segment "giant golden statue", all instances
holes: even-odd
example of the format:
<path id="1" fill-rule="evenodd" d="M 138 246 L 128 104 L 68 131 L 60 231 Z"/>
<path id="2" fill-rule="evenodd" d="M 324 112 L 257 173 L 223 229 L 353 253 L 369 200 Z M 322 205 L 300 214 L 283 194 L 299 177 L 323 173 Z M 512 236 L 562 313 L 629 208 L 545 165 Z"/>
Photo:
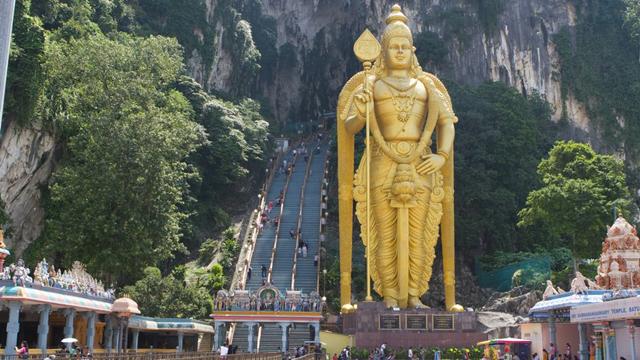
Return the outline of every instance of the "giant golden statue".
<path id="1" fill-rule="evenodd" d="M 425 307 L 419 298 L 427 291 L 435 255 L 435 246 L 441 229 L 446 309 L 450 311 L 462 311 L 462 307 L 455 303 L 453 191 L 453 144 L 457 119 L 452 110 L 451 101 L 445 87 L 437 77 L 422 70 L 416 58 L 412 35 L 399 5 L 394 5 L 387 19 L 381 46 L 367 29 L 353 47 L 365 68 L 349 80 L 340 93 L 337 110 L 341 276 L 341 301 L 344 312 L 351 309 L 351 276 L 353 199 L 356 203 L 356 214 L 361 226 L 361 236 L 366 247 L 368 276 L 373 282 L 375 291 L 382 296 L 387 307 L 414 308 Z M 366 150 L 354 177 L 354 135 L 365 128 Z M 432 152 L 432 136 L 435 130 L 437 137 L 437 151 Z M 371 300 L 368 278 L 367 283 L 367 300 Z"/>

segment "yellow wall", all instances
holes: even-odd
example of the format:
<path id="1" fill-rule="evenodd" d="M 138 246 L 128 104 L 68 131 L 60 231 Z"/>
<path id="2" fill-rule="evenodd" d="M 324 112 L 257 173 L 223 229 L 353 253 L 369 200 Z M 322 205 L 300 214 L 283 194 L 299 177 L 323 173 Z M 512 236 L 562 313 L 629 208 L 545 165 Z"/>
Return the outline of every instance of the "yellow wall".
<path id="1" fill-rule="evenodd" d="M 334 353 L 339 354 L 344 347 L 348 346 L 353 347 L 354 341 L 353 336 L 340 334 L 328 331 L 320 331 L 320 340 L 326 348 L 326 353 L 329 359 L 331 359 Z"/>

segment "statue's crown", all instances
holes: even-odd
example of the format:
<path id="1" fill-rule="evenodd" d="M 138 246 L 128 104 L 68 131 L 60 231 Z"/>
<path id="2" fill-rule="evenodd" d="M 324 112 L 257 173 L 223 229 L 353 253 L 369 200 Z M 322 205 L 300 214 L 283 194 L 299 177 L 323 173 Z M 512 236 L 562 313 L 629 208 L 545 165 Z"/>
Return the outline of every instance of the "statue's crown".
<path id="1" fill-rule="evenodd" d="M 384 31 L 382 41 L 385 46 L 391 38 L 398 37 L 403 37 L 409 39 L 412 44 L 413 42 L 412 35 L 410 30 L 408 26 L 407 27 L 408 18 L 402 13 L 400 5 L 396 4 L 392 6 L 392 11 L 386 19 L 387 26 Z"/>

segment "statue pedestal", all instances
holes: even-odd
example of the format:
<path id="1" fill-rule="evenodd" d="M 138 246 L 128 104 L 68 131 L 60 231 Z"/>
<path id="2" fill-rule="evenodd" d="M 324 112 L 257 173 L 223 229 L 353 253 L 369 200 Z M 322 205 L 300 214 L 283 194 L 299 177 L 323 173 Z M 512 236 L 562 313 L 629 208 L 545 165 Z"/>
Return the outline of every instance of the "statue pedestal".
<path id="1" fill-rule="evenodd" d="M 400 310 L 386 309 L 382 302 L 359 302 L 357 306 L 357 312 L 350 314 L 343 314 L 343 333 L 355 335 L 355 346 L 372 349 L 384 343 L 390 348 L 427 347 L 470 347 L 479 342 L 487 339 L 487 335 L 481 332 L 475 312 L 469 312 L 455 313 L 431 309 L 406 309 Z"/>

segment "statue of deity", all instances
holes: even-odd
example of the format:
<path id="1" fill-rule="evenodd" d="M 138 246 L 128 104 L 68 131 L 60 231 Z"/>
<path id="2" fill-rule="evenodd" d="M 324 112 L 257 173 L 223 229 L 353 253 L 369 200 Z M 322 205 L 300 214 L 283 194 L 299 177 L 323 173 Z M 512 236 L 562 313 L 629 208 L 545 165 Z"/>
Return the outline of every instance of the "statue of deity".
<path id="1" fill-rule="evenodd" d="M 435 255 L 435 248 L 442 226 L 442 237 L 445 297 L 446 310 L 463 311 L 455 302 L 453 211 L 453 145 L 456 119 L 447 90 L 437 77 L 422 70 L 416 58 L 412 35 L 399 5 L 394 5 L 386 21 L 387 25 L 382 35 L 381 50 L 378 57 L 346 83 L 339 96 L 337 113 L 338 129 L 341 280 L 341 302 L 345 311 L 350 307 L 352 213 L 354 199 L 356 203 L 356 215 L 361 225 L 361 235 L 369 255 L 368 264 L 375 291 L 382 297 L 387 307 L 413 308 L 425 307 L 420 298 L 427 291 Z M 354 135 L 365 128 L 369 116 L 370 146 L 363 157 L 354 176 Z M 432 138 L 435 131 L 438 143 L 433 151 Z M 368 43 L 378 42 L 372 37 Z"/>

